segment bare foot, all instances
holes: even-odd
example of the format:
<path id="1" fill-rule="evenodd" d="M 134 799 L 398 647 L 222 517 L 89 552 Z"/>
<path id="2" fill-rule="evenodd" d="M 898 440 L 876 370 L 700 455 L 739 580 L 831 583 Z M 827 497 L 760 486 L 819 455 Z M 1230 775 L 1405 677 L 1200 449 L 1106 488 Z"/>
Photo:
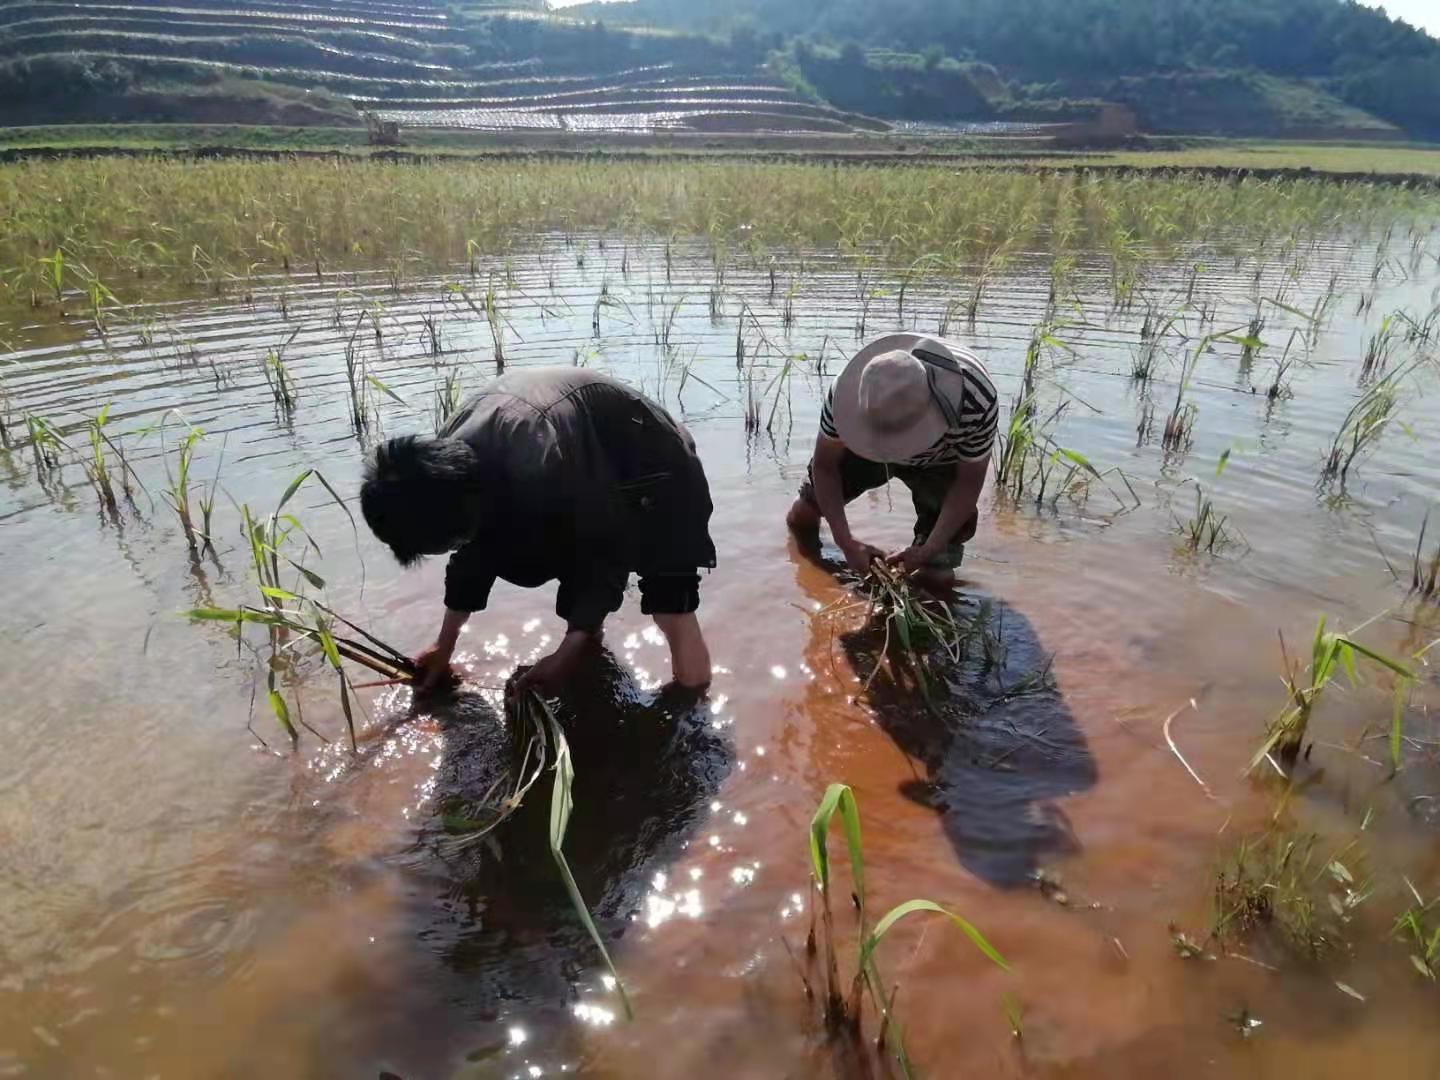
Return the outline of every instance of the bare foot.
<path id="1" fill-rule="evenodd" d="M 957 582 L 955 571 L 951 568 L 925 567 L 913 574 L 911 580 L 920 588 L 942 599 L 947 598 L 954 592 Z"/>

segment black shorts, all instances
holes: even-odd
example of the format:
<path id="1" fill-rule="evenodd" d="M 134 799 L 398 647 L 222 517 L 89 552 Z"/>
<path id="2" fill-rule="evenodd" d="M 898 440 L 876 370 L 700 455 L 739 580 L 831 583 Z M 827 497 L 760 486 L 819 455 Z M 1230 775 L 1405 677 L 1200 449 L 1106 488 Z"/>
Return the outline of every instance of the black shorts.
<path id="1" fill-rule="evenodd" d="M 917 519 L 914 530 L 914 544 L 924 543 L 934 529 L 955 476 L 955 467 L 949 464 L 930 467 L 896 466 L 873 462 L 846 449 L 841 462 L 840 471 L 843 501 L 848 504 L 866 492 L 884 487 L 892 478 L 901 481 L 910 492 Z M 937 568 L 958 568 L 964 559 L 964 544 L 975 536 L 979 516 L 971 519 L 930 564 Z M 814 494 L 812 462 L 798 494 L 802 499 L 818 509 L 818 502 Z"/>
<path id="2" fill-rule="evenodd" d="M 698 610 L 700 577 L 698 569 L 679 571 L 658 571 L 642 572 L 639 577 L 643 615 L 677 615 L 693 613 Z M 578 591 L 574 583 L 562 579 L 556 598 L 556 613 L 569 624 L 574 610 Z M 608 613 L 612 614 L 620 609 L 630 575 L 611 575 L 606 583 L 608 594 Z M 575 627 L 585 629 L 596 629 L 593 627 Z"/>

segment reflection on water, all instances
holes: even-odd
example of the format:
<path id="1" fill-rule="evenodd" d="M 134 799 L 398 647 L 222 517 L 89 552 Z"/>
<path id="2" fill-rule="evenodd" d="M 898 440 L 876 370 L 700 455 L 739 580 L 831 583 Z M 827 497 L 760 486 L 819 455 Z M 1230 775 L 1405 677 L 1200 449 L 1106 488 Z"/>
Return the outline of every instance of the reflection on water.
<path id="1" fill-rule="evenodd" d="M 1353 474 L 1347 499 L 1316 499 L 1319 461 L 1360 392 L 1358 362 L 1388 311 L 1431 309 L 1435 271 L 1342 226 L 1292 263 L 1198 248 L 1152 268 L 1131 308 L 1111 307 L 1108 263 L 1082 259 L 1064 311 L 1050 310 L 1046 261 L 1021 257 L 988 284 L 980 318 L 950 331 L 983 355 L 1007 401 L 1017 392 L 1034 325 L 1050 316 L 1069 348 L 1046 353 L 1038 382 L 1046 413 L 1069 401 L 1055 435 L 1143 504 L 1124 516 L 1098 487 L 1089 500 L 984 507 L 965 604 L 991 597 L 1006 665 L 951 673 L 940 718 L 916 708 L 881 670 L 863 703 L 852 700 L 878 646 L 864 630 L 830 637 L 813 614 L 844 594 L 829 574 L 790 558 L 782 519 L 804 470 L 826 381 L 858 341 L 855 269 L 822 252 L 795 259 L 771 288 L 768 257 L 735 259 L 712 312 L 709 251 L 591 241 L 584 264 L 555 236 L 484 269 L 505 310 L 510 364 L 591 364 L 661 398 L 695 433 L 712 483 L 720 567 L 704 581 L 702 618 L 721 669 L 706 703 L 664 701 L 665 648 L 631 600 L 564 711 L 578 776 L 567 852 L 638 1008 L 634 1023 L 619 1022 L 616 997 L 552 873 L 541 797 L 488 847 L 450 858 L 436 851 L 446 799 L 475 796 L 501 768 L 494 689 L 558 635 L 548 594 L 502 588 L 460 643 L 472 692 L 418 709 L 399 691 L 366 691 L 361 755 L 307 736 L 296 755 L 251 700 L 255 669 L 221 627 L 192 628 L 175 612 L 243 599 L 252 589 L 232 501 L 269 509 L 301 468 L 316 466 L 348 494 L 370 440 L 429 428 L 432 393 L 452 373 L 471 391 L 492 374 L 490 328 L 439 279 L 392 290 L 381 274 L 272 281 L 247 302 L 233 296 L 162 298 L 99 338 L 85 321 L 11 312 L 1 337 L 17 343 L 2 376 L 14 413 L 42 415 L 83 446 L 85 418 L 110 401 L 112 429 L 149 491 L 105 518 L 77 464 L 38 474 L 23 448 L 0 454 L 0 553 L 6 573 L 0 701 L 0 1076 L 551 1076 L 810 1076 L 830 1069 L 781 938 L 802 946 L 807 922 L 806 824 L 826 783 L 843 779 L 859 793 L 875 903 L 927 896 L 959 909 L 1004 950 L 1015 974 L 998 975 L 943 932 L 902 925 L 886 943 L 912 1051 L 936 1076 L 1346 1075 L 1379 1066 L 1398 1076 L 1440 1076 L 1432 998 L 1390 936 L 1406 874 L 1428 897 L 1440 890 L 1431 821 L 1440 796 L 1423 696 L 1407 718 L 1407 767 L 1393 777 L 1384 760 L 1390 708 L 1382 689 L 1336 693 L 1315 716 L 1320 781 L 1290 801 L 1300 821 L 1356 831 L 1389 874 L 1364 912 L 1354 955 L 1334 969 L 1272 973 L 1231 957 L 1188 967 L 1176 958 L 1167 925 L 1203 928 L 1216 858 L 1237 833 L 1275 813 L 1271 788 L 1237 778 L 1280 700 L 1277 627 L 1301 641 L 1322 612 L 1349 627 L 1404 600 L 1379 551 L 1403 576 L 1437 479 L 1431 360 L 1414 370 L 1392 428 Z M 332 605 L 408 648 L 425 644 L 439 616 L 441 565 L 404 574 L 320 494 L 303 489 L 290 506 L 315 538 Z M 1264 296 L 1308 312 L 1334 279 L 1343 301 L 1288 354 L 1291 396 L 1266 397 L 1299 317 L 1272 304 L 1258 355 L 1222 339 L 1198 356 L 1185 392 L 1198 411 L 1193 447 L 1170 454 L 1136 431 L 1148 405 L 1165 417 L 1198 334 L 1249 323 Z M 184 422 L 205 428 L 194 475 L 220 478 L 215 550 L 192 561 L 167 506 L 156 421 L 169 412 L 168 447 Z M 867 278 L 869 330 L 934 330 L 969 283 L 913 278 L 897 315 L 894 282 Z M 381 309 L 382 339 L 363 342 L 368 369 L 405 401 L 379 400 L 376 427 L 351 430 L 342 333 L 361 307 Z M 1249 544 L 1217 559 L 1176 550 L 1198 481 Z M 277 417 L 259 367 L 266 350 L 294 334 L 286 355 L 301 397 L 293 417 Z M 1132 377 L 1144 330 L 1180 307 L 1199 262 L 1205 268 L 1148 381 Z M 909 522 L 879 492 L 855 505 L 855 520 L 877 544 L 903 543 Z M 1054 866 L 1096 906 L 1064 911 L 1017 883 Z M 344 730 L 328 679 L 296 688 L 308 721 L 332 737 Z M 1417 650 L 1440 632 L 1409 607 L 1408 624 L 1377 623 L 1373 640 Z M 1216 796 L 1207 799 L 1166 747 L 1160 723 L 1195 696 L 1172 735 Z M 1023 1062 L 994 1004 L 1009 991 L 1026 1006 Z M 1244 1042 L 1223 1019 L 1244 1006 L 1265 1022 Z M 767 388 L 760 432 L 745 430 L 750 388 Z M 423 320 L 438 319 L 446 352 L 431 356 Z M 1054 689 L 1023 683 L 1053 657 Z M 735 370 L 737 324 L 743 312 L 747 370 Z M 275 753 L 252 752 L 251 719 Z M 1334 988 L 1336 978 L 1366 994 L 1365 1006 Z"/>
<path id="2" fill-rule="evenodd" d="M 514 814 L 482 842 L 454 852 L 444 843 L 446 807 L 482 802 L 515 764 L 494 693 L 462 688 L 425 704 L 425 717 L 438 726 L 444 742 L 427 799 L 434 813 L 419 825 L 415 847 L 397 859 L 414 883 L 410 915 L 419 941 L 451 972 L 447 997 L 481 1016 L 498 1016 L 509 1002 L 565 1002 L 577 980 L 592 983 L 598 960 L 560 880 L 548 848 L 550 780 L 548 774 Z M 653 929 L 671 915 L 698 917 L 703 909 L 699 887 L 682 888 L 668 910 L 660 907 L 667 867 L 686 846 L 733 765 L 728 721 L 714 716 L 708 702 L 680 692 L 651 693 L 603 647 L 588 658 L 555 711 L 570 745 L 574 768 L 574 811 L 565 842 L 568 863 L 603 935 L 614 949 L 636 919 Z M 569 1010 L 591 1026 L 613 1022 L 619 999 L 608 994 L 603 1001 L 579 1001 Z M 510 1028 L 511 1043 L 523 1029 Z"/>
<path id="3" fill-rule="evenodd" d="M 980 632 L 992 635 L 987 657 L 974 648 L 959 669 L 943 673 L 945 689 L 934 689 L 935 705 L 929 708 L 914 686 L 895 679 L 896 667 L 882 652 L 885 628 L 870 622 L 836 636 L 851 669 L 870 684 L 864 700 L 885 733 L 925 771 L 902 786 L 903 795 L 941 815 L 946 836 L 964 867 L 995 886 L 1012 887 L 1032 881 L 1049 856 L 1076 854 L 1081 846 L 1058 800 L 1082 792 L 1097 782 L 1097 770 L 1085 739 L 1049 674 L 1053 658 L 1045 652 L 1030 621 L 1002 601 L 983 604 L 980 596 L 965 591 L 957 602 L 957 620 L 989 619 Z"/>

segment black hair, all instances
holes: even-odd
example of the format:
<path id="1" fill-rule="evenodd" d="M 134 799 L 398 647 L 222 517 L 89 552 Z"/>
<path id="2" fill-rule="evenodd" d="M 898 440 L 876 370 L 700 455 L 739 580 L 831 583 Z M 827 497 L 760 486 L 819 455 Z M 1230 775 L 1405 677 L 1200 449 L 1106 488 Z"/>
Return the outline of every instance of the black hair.
<path id="1" fill-rule="evenodd" d="M 367 460 L 360 495 L 362 512 L 373 533 L 391 548 L 397 560 L 406 567 L 414 564 L 427 554 L 437 554 L 458 547 L 472 536 L 478 527 L 479 463 L 476 452 L 462 440 L 440 437 L 402 436 L 378 445 Z"/>

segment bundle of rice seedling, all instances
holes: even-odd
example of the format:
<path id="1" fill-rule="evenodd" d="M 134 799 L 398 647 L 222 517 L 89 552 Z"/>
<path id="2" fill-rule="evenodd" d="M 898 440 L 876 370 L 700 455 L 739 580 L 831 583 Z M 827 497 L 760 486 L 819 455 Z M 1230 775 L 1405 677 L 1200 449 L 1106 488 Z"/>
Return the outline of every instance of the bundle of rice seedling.
<path id="1" fill-rule="evenodd" d="M 832 615 L 863 609 L 867 623 L 884 629 L 884 637 L 875 666 L 863 684 L 861 694 L 867 691 L 888 656 L 901 662 L 913 675 L 918 688 L 929 707 L 937 707 L 927 672 L 934 663 L 958 664 L 964 657 L 969 640 L 976 628 L 975 621 L 959 621 L 950 605 L 919 590 L 911 578 L 897 567 L 877 559 L 860 583 L 861 596 L 840 601 L 823 610 L 822 614 Z"/>

